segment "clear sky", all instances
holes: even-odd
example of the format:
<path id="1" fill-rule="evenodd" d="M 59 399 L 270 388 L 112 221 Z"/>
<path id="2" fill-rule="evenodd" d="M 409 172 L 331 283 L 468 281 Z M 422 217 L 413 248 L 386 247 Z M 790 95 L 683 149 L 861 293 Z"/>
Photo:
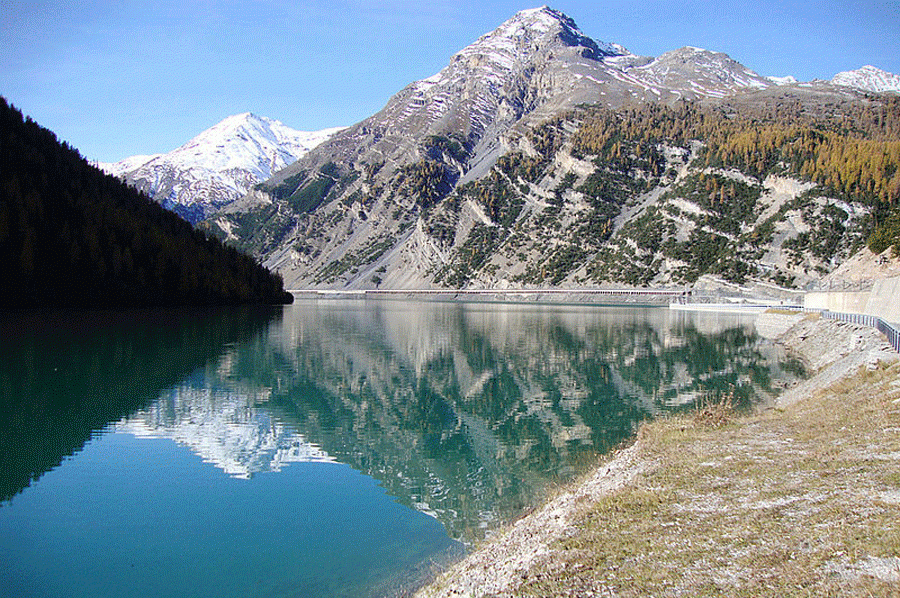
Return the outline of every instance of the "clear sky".
<path id="1" fill-rule="evenodd" d="M 411 82 L 441 70 L 450 56 L 522 9 L 540 6 L 543 1 L 399 0 L 81 0 L 0 0 L 0 94 L 93 160 L 115 161 L 130 155 L 168 152 L 227 116 L 247 111 L 280 120 L 295 129 L 312 130 L 355 123 L 379 110 L 392 95 Z M 560 0 L 549 4 L 571 16 L 587 36 L 621 44 L 634 53 L 653 56 L 687 45 L 721 51 L 763 75 L 792 75 L 801 80 L 829 79 L 838 72 L 869 64 L 900 74 L 900 0 L 794 0 L 785 2 L 741 0 Z"/>

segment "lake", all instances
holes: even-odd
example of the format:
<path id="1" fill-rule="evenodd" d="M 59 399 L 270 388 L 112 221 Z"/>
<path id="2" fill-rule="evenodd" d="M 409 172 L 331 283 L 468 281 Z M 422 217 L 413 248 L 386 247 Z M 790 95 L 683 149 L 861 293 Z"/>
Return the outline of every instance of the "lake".
<path id="1" fill-rule="evenodd" d="M 639 422 L 726 395 L 743 407 L 769 399 L 802 374 L 801 368 L 753 331 L 753 316 L 675 312 L 660 308 L 353 299 L 301 299 L 289 307 L 200 310 L 58 311 L 0 313 L 0 595 L 48 597 L 304 597 L 396 595 L 416 586 L 498 526 L 522 514 L 559 485 L 588 470 L 603 455 L 632 438 Z"/>

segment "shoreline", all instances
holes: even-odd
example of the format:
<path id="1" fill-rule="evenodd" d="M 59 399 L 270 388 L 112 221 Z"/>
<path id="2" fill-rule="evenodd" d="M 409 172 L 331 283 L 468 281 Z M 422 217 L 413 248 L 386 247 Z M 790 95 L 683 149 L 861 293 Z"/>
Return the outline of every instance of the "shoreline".
<path id="1" fill-rule="evenodd" d="M 288 291 L 295 299 L 354 300 L 405 300 L 474 303 L 503 303 L 517 305 L 561 305 L 607 307 L 658 307 L 681 311 L 751 314 L 758 314 L 772 308 L 800 308 L 799 302 L 780 299 L 766 299 L 703 293 L 692 295 L 692 291 L 685 289 L 645 289 L 641 288 L 597 289 L 554 289 L 376 289 L 346 290 L 316 289 L 293 289 Z"/>
<path id="2" fill-rule="evenodd" d="M 412 299 L 416 300 L 490 302 L 539 304 L 549 304 L 647 306 L 665 306 L 676 300 L 687 296 L 687 291 L 682 289 L 555 289 L 394 289 L 336 290 L 317 289 L 288 291 L 296 298 L 343 299 Z"/>
<path id="3" fill-rule="evenodd" d="M 832 560 L 810 564 L 795 556 L 801 569 L 785 577 L 786 562 L 768 561 L 765 567 L 755 565 L 745 539 L 735 540 L 730 520 L 704 530 L 696 513 L 682 521 L 677 514 L 697 508 L 703 519 L 729 516 L 713 505 L 735 501 L 737 511 L 754 494 L 782 493 L 749 507 L 748 518 L 771 510 L 774 514 L 756 550 L 767 554 L 775 544 L 791 555 L 802 554 L 811 540 L 802 539 L 805 527 L 786 529 L 780 509 L 808 502 L 812 505 L 796 517 L 817 522 L 809 528 L 847 525 L 840 513 L 856 511 L 851 496 L 824 488 L 825 499 L 805 496 L 793 485 L 795 453 L 784 448 L 798 446 L 801 438 L 817 452 L 842 442 L 841 429 L 822 428 L 816 420 L 836 413 L 848 392 L 862 392 L 861 405 L 881 401 L 888 418 L 879 433 L 886 433 L 887 473 L 896 477 L 874 495 L 876 505 L 900 522 L 900 432 L 900 401 L 900 356 L 875 329 L 805 314 L 766 313 L 757 316 L 757 332 L 781 344 L 805 363 L 813 375 L 782 393 L 768 410 L 747 416 L 729 416 L 725 427 L 698 425 L 696 416 L 676 416 L 641 426 L 636 441 L 540 507 L 504 528 L 416 594 L 420 597 L 543 595 L 718 595 L 725 588 L 740 586 L 751 595 L 773 595 L 771 567 L 794 585 L 789 593 L 797 593 L 796 586 L 846 594 L 859 586 L 873 595 L 890 595 L 900 583 L 900 527 L 883 545 L 860 547 L 856 553 L 875 552 L 854 560 L 834 549 Z M 696 542 L 712 543 L 711 536 L 722 535 L 714 546 L 675 558 L 665 546 L 656 547 L 657 538 L 665 537 L 672 525 L 683 526 L 670 542 L 678 542 L 696 533 Z M 729 462 L 749 458 L 785 464 L 760 473 L 762 480 L 745 479 L 752 466 L 730 470 Z M 720 480 L 696 507 L 687 498 L 698 474 Z M 672 460 L 671 454 L 697 454 L 698 464 L 686 477 L 681 460 Z M 864 428 L 869 422 L 854 419 L 859 408 L 842 415 L 845 426 Z M 864 469 L 869 456 L 850 453 L 848 469 Z M 611 502 L 613 518 L 596 530 L 589 523 L 605 515 Z M 736 568 L 729 555 L 746 554 L 751 564 Z M 818 500 L 832 509 L 832 520 L 819 518 Z M 624 543 L 618 553 L 608 545 L 625 542 L 626 535 L 635 537 L 639 547 Z M 814 461 L 811 473 L 824 475 L 829 465 Z M 864 520 L 856 532 L 872 536 Z M 650 503 L 629 509 L 628 503 L 648 499 Z M 621 525 L 618 519 L 629 516 L 639 522 Z M 856 486 L 860 480 L 841 481 L 839 485 Z M 719 552 L 722 563 L 708 561 Z M 743 491 L 735 495 L 732 487 L 744 485 Z M 833 474 L 838 481 L 844 470 L 839 468 Z M 877 396 L 869 399 L 867 384 Z M 597 566 L 598 552 L 606 559 Z M 859 383 L 875 376 L 878 382 Z M 665 505 L 666 516 L 655 512 Z M 883 506 L 877 497 L 889 497 Z M 825 440 L 836 432 L 838 439 Z"/>

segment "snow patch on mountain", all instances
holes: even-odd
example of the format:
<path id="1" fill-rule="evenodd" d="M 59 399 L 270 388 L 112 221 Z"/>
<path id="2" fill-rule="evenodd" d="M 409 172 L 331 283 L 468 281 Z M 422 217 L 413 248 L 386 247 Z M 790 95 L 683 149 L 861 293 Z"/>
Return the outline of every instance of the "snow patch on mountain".
<path id="1" fill-rule="evenodd" d="M 739 90 L 772 88 L 775 84 L 723 54 L 691 47 L 671 52 L 657 58 L 636 56 L 619 44 L 594 40 L 582 33 L 575 22 L 564 13 L 545 7 L 523 10 L 452 56 L 446 67 L 429 77 L 412 83 L 395 95 L 382 111 L 320 148 L 325 152 L 336 149 L 346 160 L 369 152 L 392 165 L 418 159 L 417 144 L 409 140 L 452 132 L 460 139 L 465 139 L 473 146 L 466 168 L 474 176 L 490 166 L 502 144 L 499 138 L 504 131 L 546 118 L 583 103 L 601 103 L 614 108 L 635 101 L 673 102 L 681 99 L 722 98 Z M 359 150 L 361 141 L 374 144 Z"/>
<path id="2" fill-rule="evenodd" d="M 498 144 L 497 135 L 542 107 L 573 94 L 578 95 L 578 100 L 567 102 L 574 105 L 595 96 L 593 87 L 579 84 L 575 71 L 604 70 L 602 59 L 622 55 L 626 50 L 618 45 L 595 41 L 581 33 L 574 21 L 562 13 L 545 6 L 521 11 L 452 56 L 447 66 L 434 75 L 410 84 L 391 99 L 382 111 L 346 133 L 343 137 L 361 139 L 374 132 L 379 132 L 374 142 L 379 147 L 365 150 L 386 153 L 388 163 L 417 159 L 416 138 L 452 131 L 476 146 L 473 156 L 488 153 Z M 331 142 L 322 147 L 341 146 Z"/>
<path id="3" fill-rule="evenodd" d="M 837 74 L 832 78 L 831 82 L 836 85 L 851 87 L 865 91 L 878 93 L 887 92 L 900 92 L 900 75 L 891 73 L 870 65 L 866 65 L 857 70 L 841 72 Z"/>
<path id="4" fill-rule="evenodd" d="M 344 183 L 311 213 L 301 210 L 262 188 L 217 215 L 214 223 L 227 238 L 252 239 L 249 246 L 267 266 L 279 270 L 290 288 L 373 284 L 411 288 L 436 284 L 430 274 L 439 263 L 446 265 L 449 246 L 464 240 L 474 227 L 494 229 L 495 221 L 464 203 L 458 219 L 448 216 L 453 225 L 441 224 L 447 235 L 436 245 L 405 216 L 417 199 L 415 190 L 399 188 L 398 181 L 413 178 L 408 174 L 439 166 L 429 181 L 446 190 L 475 181 L 490 172 L 498 159 L 522 142 L 522 132 L 552 121 L 584 103 L 615 109 L 652 101 L 672 105 L 682 100 L 708 102 L 744 94 L 762 98 L 779 93 L 776 82 L 751 70 L 725 54 L 694 47 L 681 48 L 654 58 L 632 54 L 621 45 L 594 41 L 583 34 L 570 17 L 546 7 L 521 11 L 452 56 L 442 71 L 404 87 L 378 113 L 335 136 L 267 182 L 268 190 L 287 183 L 295 192 L 311 184 L 326 165 L 338 165 Z M 394 244 L 343 278 L 328 274 L 394 239 Z M 527 210 L 533 210 L 551 190 L 535 191 L 532 184 Z M 251 228 L 244 225 L 240 215 L 251 211 L 259 216 Z M 563 133 L 549 124 L 545 136 L 557 138 Z M 529 156 L 535 149 L 522 147 Z M 579 124 L 566 123 L 570 130 Z"/>
<path id="5" fill-rule="evenodd" d="M 724 97 L 738 90 L 747 88 L 764 89 L 774 85 L 771 81 L 737 62 L 725 54 L 690 46 L 664 53 L 648 64 L 632 69 L 630 73 L 654 87 L 692 93 L 694 95 L 713 97 Z"/>
<path id="6" fill-rule="evenodd" d="M 795 77 L 788 75 L 790 76 L 771 76 L 767 77 L 768 80 L 780 86 L 789 85 L 798 83 L 798 81 Z"/>
<path id="7" fill-rule="evenodd" d="M 415 84 L 418 89 L 425 89 L 436 84 L 449 82 L 460 77 L 461 66 L 476 70 L 490 81 L 500 85 L 508 83 L 506 79 L 511 70 L 529 63 L 534 49 L 554 46 L 581 47 L 583 56 L 598 59 L 623 55 L 628 53 L 621 45 L 595 41 L 581 33 L 574 21 L 559 11 L 544 6 L 540 8 L 520 11 L 493 31 L 483 35 L 452 57 L 449 65 L 436 74 Z"/>
<path id="8" fill-rule="evenodd" d="M 94 165 L 110 175 L 121 178 L 129 172 L 136 170 L 145 164 L 163 155 L 161 154 L 154 154 L 150 155 L 137 155 L 126 158 L 118 162 L 110 163 L 96 162 Z"/>
<path id="9" fill-rule="evenodd" d="M 134 156 L 112 164 L 98 164 L 104 171 L 125 180 L 166 206 L 192 221 L 197 221 L 247 193 L 254 185 L 271 177 L 274 173 L 302 157 L 310 150 L 340 131 L 341 127 L 312 132 L 296 131 L 278 121 L 247 112 L 229 117 L 198 135 L 177 149 L 165 154 L 146 156 Z"/>

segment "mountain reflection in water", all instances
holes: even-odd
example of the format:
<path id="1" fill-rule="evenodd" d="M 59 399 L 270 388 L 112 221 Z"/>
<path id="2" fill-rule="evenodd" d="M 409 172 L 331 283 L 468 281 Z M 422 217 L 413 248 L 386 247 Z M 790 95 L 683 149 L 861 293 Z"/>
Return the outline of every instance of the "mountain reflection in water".
<path id="1" fill-rule="evenodd" d="M 226 347 L 221 357 L 162 394 L 158 400 L 116 424 L 115 429 L 139 435 L 172 438 L 234 477 L 250 477 L 298 461 L 340 461 L 374 478 L 398 501 L 438 518 L 454 538 L 474 542 L 491 527 L 518 514 L 556 484 L 588 468 L 601 455 L 631 437 L 642 420 L 693 405 L 700 398 L 730 393 L 740 405 L 768 398 L 774 382 L 795 375 L 771 344 L 756 337 L 748 317 L 674 312 L 657 308 L 607 308 L 572 306 L 352 300 L 299 300 L 264 332 Z"/>
<path id="2" fill-rule="evenodd" d="M 158 399 L 161 393 L 222 355 L 224 349 L 256 338 L 281 317 L 281 308 L 240 307 L 236 308 L 89 310 L 28 310 L 0 312 L 0 505 L 47 472 L 59 466 L 65 458 L 80 451 L 91 438 L 109 424 Z"/>

